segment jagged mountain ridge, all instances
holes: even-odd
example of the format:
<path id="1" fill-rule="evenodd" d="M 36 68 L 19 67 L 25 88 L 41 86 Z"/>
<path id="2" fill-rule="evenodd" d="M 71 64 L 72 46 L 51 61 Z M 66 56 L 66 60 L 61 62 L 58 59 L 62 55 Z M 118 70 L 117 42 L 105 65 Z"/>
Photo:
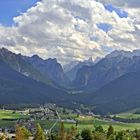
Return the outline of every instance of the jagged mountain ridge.
<path id="1" fill-rule="evenodd" d="M 25 57 L 24 55 L 24 59 L 29 63 L 33 65 L 36 69 L 42 73 L 42 74 L 47 75 L 54 81 L 59 85 L 61 86 L 65 86 L 69 84 L 70 81 L 68 77 L 66 76 L 60 63 L 58 63 L 56 58 L 53 59 L 51 58 L 45 60 L 41 58 L 37 55 L 35 55 L 31 57 Z"/>
<path id="2" fill-rule="evenodd" d="M 93 66 L 95 64 L 93 60 L 92 61 L 92 57 L 89 58 L 89 59 L 78 63 L 73 67 L 66 72 L 66 74 L 71 80 L 72 82 L 74 80 L 77 74 L 78 70 L 82 68 L 84 66 Z"/>
<path id="3" fill-rule="evenodd" d="M 93 66 L 85 66 L 80 69 L 79 70 L 73 83 L 76 87 L 83 89 L 98 89 L 110 82 L 129 72 L 135 72 L 139 70 L 140 68 L 140 53 L 138 53 L 139 51 L 128 52 L 122 51 L 115 51 L 108 55 L 104 58 L 99 61 L 98 63 Z"/>
<path id="4" fill-rule="evenodd" d="M 0 50 L 0 60 L 2 60 L 3 61 L 13 69 L 20 73 L 37 81 L 39 81 L 45 83 L 45 84 L 54 86 L 53 83 L 53 81 L 46 75 L 44 75 L 41 73 L 30 64 L 28 63 L 23 59 L 21 54 L 16 54 L 8 50 L 8 49 L 3 48 L 1 49 Z"/>

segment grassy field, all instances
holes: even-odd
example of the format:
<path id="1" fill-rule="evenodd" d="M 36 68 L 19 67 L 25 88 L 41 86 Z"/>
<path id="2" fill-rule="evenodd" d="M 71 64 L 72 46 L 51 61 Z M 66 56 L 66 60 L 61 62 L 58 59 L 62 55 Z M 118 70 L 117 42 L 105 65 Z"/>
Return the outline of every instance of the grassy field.
<path id="1" fill-rule="evenodd" d="M 125 112 L 113 115 L 110 116 L 115 116 L 120 118 L 129 119 L 136 119 L 140 118 L 140 114 L 136 114 L 135 112 L 140 109 L 140 108 L 136 109 Z"/>
<path id="2" fill-rule="evenodd" d="M 29 116 L 19 113 L 21 112 L 16 112 L 9 110 L 0 110 L 0 119 L 15 119 L 22 118 L 26 118 Z"/>
<path id="3" fill-rule="evenodd" d="M 9 127 L 13 127 L 15 125 L 15 121 L 3 120 L 4 119 L 13 119 L 26 118 L 29 116 L 25 114 L 21 114 L 20 112 L 16 112 L 9 110 L 0 110 L 0 127 L 5 128 Z"/>
<path id="4" fill-rule="evenodd" d="M 107 121 L 91 117 L 78 117 L 77 120 L 78 120 L 78 124 L 77 127 L 79 131 L 85 129 L 85 128 L 89 128 L 90 130 L 94 130 L 94 126 L 99 126 L 99 125 L 103 126 L 103 127 L 106 131 L 107 129 L 108 128 L 110 124 L 111 125 L 116 129 L 114 130 L 127 130 L 127 129 L 131 130 L 140 129 L 140 123 L 123 123 L 115 122 Z M 51 128 L 51 127 L 53 124 L 53 122 L 47 121 L 38 121 L 42 126 L 42 127 L 47 129 Z M 64 122 L 64 125 L 66 129 L 70 129 L 72 126 L 76 126 L 75 124 L 69 123 Z M 57 131 L 58 127 L 59 129 L 60 123 L 58 123 L 55 128 Z"/>
<path id="5" fill-rule="evenodd" d="M 91 129 L 94 127 L 92 126 L 97 126 L 102 125 L 104 129 L 107 129 L 109 125 L 111 125 L 117 130 L 125 130 L 123 129 L 127 130 L 125 129 L 136 130 L 134 129 L 139 128 L 140 130 L 140 123 L 138 124 L 131 123 L 133 124 L 129 123 L 124 123 L 109 121 L 103 120 L 95 118 L 89 118 L 87 119 L 86 117 L 81 119 L 80 117 L 80 122 L 79 129 L 84 128 L 86 126 L 90 128 Z"/>
<path id="6" fill-rule="evenodd" d="M 10 128 L 14 126 L 15 126 L 15 121 L 6 121 L 0 120 L 0 128 Z"/>
<path id="7" fill-rule="evenodd" d="M 140 118 L 140 114 L 136 114 L 128 113 L 122 113 L 115 116 L 117 116 L 117 117 L 131 119 L 135 119 Z"/>
<path id="8" fill-rule="evenodd" d="M 81 116 L 77 117 L 75 114 L 72 114 L 68 115 L 63 115 L 61 116 L 64 120 L 68 118 L 76 119 L 78 122 L 78 123 L 77 127 L 79 131 L 83 129 L 88 128 L 92 130 L 94 129 L 94 126 L 99 126 L 99 125 L 103 126 L 104 129 L 107 129 L 109 125 L 111 125 L 117 130 L 127 130 L 127 129 L 131 130 L 140 129 L 140 123 L 123 123 L 111 121 L 108 121 L 103 119 L 99 119 L 92 117 L 85 116 L 87 117 Z M 2 120 L 3 119 L 10 119 L 27 118 L 28 116 L 29 115 L 24 115 L 19 112 L 15 112 L 11 111 L 0 110 L 0 127 L 10 127 L 14 126 L 15 122 L 14 121 Z M 35 123 L 39 122 L 42 126 L 42 127 L 47 129 L 51 128 L 51 126 L 55 123 L 47 120 L 45 121 L 43 121 L 39 120 L 35 122 Z M 140 115 L 134 114 L 131 112 L 128 112 L 124 113 L 118 114 L 118 116 L 126 118 L 135 118 L 140 117 Z M 70 123 L 64 122 L 65 128 L 68 129 L 72 127 L 70 126 L 77 126 L 73 123 Z M 56 129 L 58 129 L 60 125 L 60 123 L 58 123 L 55 128 Z"/>

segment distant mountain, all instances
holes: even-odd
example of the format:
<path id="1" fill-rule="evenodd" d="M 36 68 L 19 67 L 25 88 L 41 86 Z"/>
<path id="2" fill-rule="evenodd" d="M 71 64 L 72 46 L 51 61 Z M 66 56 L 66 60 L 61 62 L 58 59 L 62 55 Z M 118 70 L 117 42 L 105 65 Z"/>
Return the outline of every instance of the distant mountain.
<path id="1" fill-rule="evenodd" d="M 74 85 L 79 88 L 88 90 L 93 89 L 91 90 L 96 90 L 102 87 L 108 83 L 129 72 L 135 72 L 140 70 L 140 53 L 138 53 L 139 51 L 130 52 L 120 51 L 115 51 L 113 52 L 105 57 L 106 58 L 101 59 L 98 63 L 93 66 L 85 66 L 78 70 L 76 77 L 73 83 L 73 85 Z"/>
<path id="2" fill-rule="evenodd" d="M 94 112 L 102 114 L 112 113 L 116 113 L 140 107 L 140 85 L 139 87 L 140 79 L 140 51 L 136 50 L 132 52 L 124 51 L 115 51 L 95 63 L 92 59 L 79 63 L 72 68 L 69 72 L 71 71 L 71 76 L 69 75 L 70 78 L 76 76 L 76 77 L 71 86 L 70 81 L 67 77 L 63 70 L 62 66 L 58 63 L 56 59 L 49 59 L 45 60 L 41 58 L 37 55 L 30 57 L 23 56 L 20 54 L 15 54 L 4 48 L 0 49 L 0 50 L 0 104 L 25 103 L 45 103 L 50 102 L 69 107 L 74 108 L 82 103 L 83 104 L 89 105 L 94 107 L 93 113 Z M 76 87 L 74 88 L 69 88 L 69 91 L 67 86 Z M 64 91 L 62 85 L 66 87 Z M 68 93 L 65 91 L 68 90 Z"/>
<path id="3" fill-rule="evenodd" d="M 25 76 L 13 69 L 9 66 L 2 60 L 0 58 L 0 104 L 12 104 L 31 103 L 45 103 L 49 102 L 56 103 L 63 103 L 67 96 L 67 93 L 62 90 L 54 88 L 50 86 L 40 82 L 38 82 L 26 76 Z"/>
<path id="4" fill-rule="evenodd" d="M 69 63 L 68 63 L 63 66 L 64 72 L 66 73 L 70 71 L 72 69 L 78 64 L 82 61 L 73 61 Z"/>
<path id="5" fill-rule="evenodd" d="M 45 60 L 36 55 L 35 55 L 31 57 L 24 57 L 24 58 L 27 62 L 31 64 L 39 71 L 44 75 L 51 77 L 49 78 L 51 79 L 61 86 L 68 85 L 70 81 L 67 76 L 66 76 L 60 63 L 58 63 L 56 58 L 53 59 L 51 58 Z"/>
<path id="6" fill-rule="evenodd" d="M 30 64 L 23 59 L 22 56 L 23 55 L 13 53 L 10 51 L 4 48 L 0 49 L 0 60 L 2 60 L 3 61 L 13 69 L 27 77 L 29 77 L 37 81 L 43 82 L 44 83 L 48 85 L 53 85 L 53 81 L 46 75 L 44 75 L 35 68 Z"/>
<path id="7" fill-rule="evenodd" d="M 114 80 L 100 89 L 93 93 L 84 100 L 88 100 L 93 106 L 95 106 L 94 112 L 99 113 L 106 114 L 110 112 L 111 113 L 126 112 L 124 111 L 132 110 L 132 109 L 140 107 L 140 84 L 139 86 L 140 80 L 140 71 L 138 72 L 136 72 L 128 73 Z"/>
<path id="8" fill-rule="evenodd" d="M 68 69 L 70 70 L 66 72 L 66 74 L 69 78 L 69 80 L 70 78 L 72 82 L 75 78 L 77 74 L 77 71 L 83 67 L 84 66 L 93 66 L 94 64 L 94 63 L 91 57 L 89 59 L 82 62 L 77 63 L 75 66 L 70 69 Z"/>
<path id="9" fill-rule="evenodd" d="M 121 50 L 116 50 L 112 52 L 105 57 L 109 57 L 107 58 L 111 57 L 109 58 L 116 57 L 117 57 L 121 56 L 122 58 L 122 56 L 125 57 L 131 58 L 135 56 L 140 56 L 140 50 L 127 51 Z"/>

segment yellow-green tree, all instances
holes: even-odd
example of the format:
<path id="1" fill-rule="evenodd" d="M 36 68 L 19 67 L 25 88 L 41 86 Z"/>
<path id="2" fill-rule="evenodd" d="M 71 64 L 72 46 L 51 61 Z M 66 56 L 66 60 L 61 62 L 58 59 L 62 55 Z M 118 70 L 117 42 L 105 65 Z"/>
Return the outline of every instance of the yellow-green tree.
<path id="1" fill-rule="evenodd" d="M 93 140 L 107 140 L 106 137 L 106 135 L 104 133 L 97 131 L 95 132 L 94 132 L 93 136 Z"/>
<path id="2" fill-rule="evenodd" d="M 0 135 L 0 140 L 5 140 L 6 138 L 5 134 L 4 136 L 3 134 L 1 137 Z"/>
<path id="3" fill-rule="evenodd" d="M 23 127 L 21 128 L 24 134 L 24 138 L 27 139 L 31 136 L 31 134 L 28 129 L 25 128 L 27 127 Z"/>
<path id="4" fill-rule="evenodd" d="M 64 123 L 62 121 L 60 125 L 60 130 L 58 136 L 58 140 L 65 140 L 66 136 L 65 132 Z"/>
<path id="5" fill-rule="evenodd" d="M 27 140 L 29 137 L 30 135 L 31 137 L 31 133 L 24 127 L 18 126 L 16 128 L 16 135 L 15 140 Z"/>
<path id="6" fill-rule="evenodd" d="M 44 132 L 39 123 L 37 125 L 37 130 L 35 135 L 34 140 L 45 140 L 45 137 Z"/>
<path id="7" fill-rule="evenodd" d="M 77 128 L 73 126 L 72 125 L 71 130 L 70 132 L 72 136 L 76 136 L 77 134 Z"/>

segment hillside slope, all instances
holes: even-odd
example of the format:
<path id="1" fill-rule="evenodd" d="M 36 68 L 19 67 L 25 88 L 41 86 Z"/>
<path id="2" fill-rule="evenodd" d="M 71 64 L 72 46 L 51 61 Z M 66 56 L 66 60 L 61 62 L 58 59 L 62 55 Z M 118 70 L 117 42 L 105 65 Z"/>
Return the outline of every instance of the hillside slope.
<path id="1" fill-rule="evenodd" d="M 91 94 L 86 98 L 88 98 L 87 100 L 93 105 L 97 107 L 93 110 L 96 112 L 103 113 L 110 113 L 108 112 L 115 113 L 122 112 L 127 110 L 131 110 L 131 109 L 140 107 L 140 72 L 134 72 L 132 73 L 128 73 L 122 76 L 106 85 L 102 88 L 95 92 Z"/>
<path id="2" fill-rule="evenodd" d="M 19 103 L 46 103 L 48 102 L 59 103 L 63 102 L 64 99 L 66 99 L 67 95 L 64 91 L 57 89 L 47 85 L 40 82 L 38 82 L 28 77 L 27 77 L 16 71 L 11 68 L 1 60 L 0 61 L 0 104 L 4 104 Z"/>

